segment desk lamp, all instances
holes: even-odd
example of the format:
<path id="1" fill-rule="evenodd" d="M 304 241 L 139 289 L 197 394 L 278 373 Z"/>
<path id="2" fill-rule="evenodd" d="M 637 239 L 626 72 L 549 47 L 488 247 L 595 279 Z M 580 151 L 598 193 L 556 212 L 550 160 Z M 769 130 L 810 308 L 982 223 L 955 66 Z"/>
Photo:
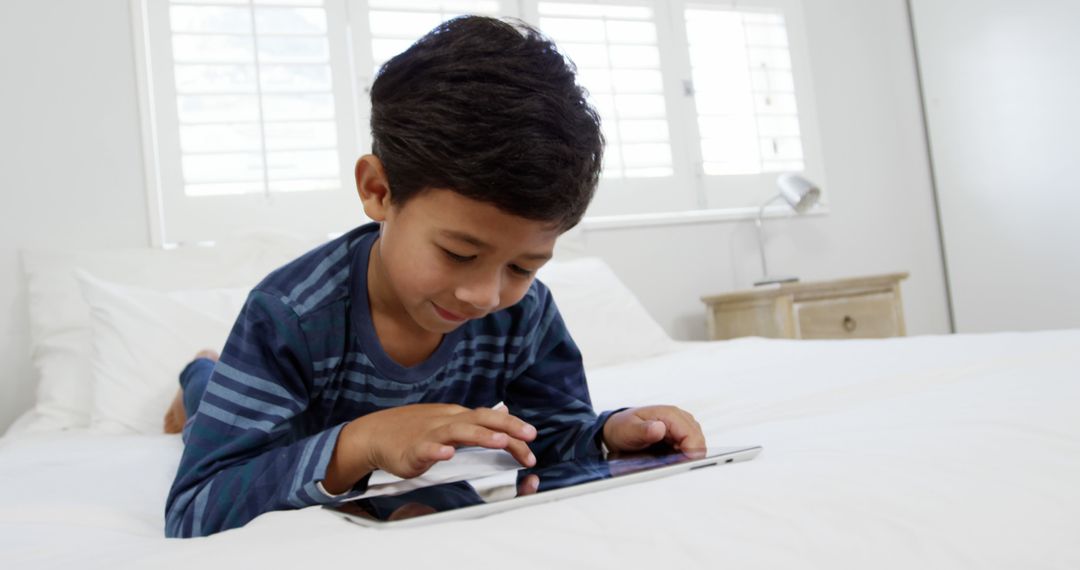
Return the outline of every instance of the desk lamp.
<path id="1" fill-rule="evenodd" d="M 799 281 L 797 277 L 774 277 L 770 276 L 767 268 L 762 227 L 764 211 L 767 206 L 776 201 L 782 199 L 798 214 L 802 214 L 808 211 L 820 198 L 820 189 L 813 183 L 800 176 L 793 174 L 781 174 L 776 181 L 780 192 L 760 207 L 756 222 L 763 277 L 753 284 L 759 286 L 793 282 Z"/>

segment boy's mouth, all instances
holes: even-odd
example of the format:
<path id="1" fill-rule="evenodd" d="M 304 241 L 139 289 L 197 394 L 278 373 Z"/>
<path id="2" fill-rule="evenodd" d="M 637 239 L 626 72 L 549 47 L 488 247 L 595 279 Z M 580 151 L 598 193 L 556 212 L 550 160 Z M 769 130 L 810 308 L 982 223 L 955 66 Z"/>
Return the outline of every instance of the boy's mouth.
<path id="1" fill-rule="evenodd" d="M 433 303 L 436 312 L 439 316 L 445 320 L 453 322 L 462 322 L 468 320 L 467 317 L 448 311 L 437 305 Z"/>

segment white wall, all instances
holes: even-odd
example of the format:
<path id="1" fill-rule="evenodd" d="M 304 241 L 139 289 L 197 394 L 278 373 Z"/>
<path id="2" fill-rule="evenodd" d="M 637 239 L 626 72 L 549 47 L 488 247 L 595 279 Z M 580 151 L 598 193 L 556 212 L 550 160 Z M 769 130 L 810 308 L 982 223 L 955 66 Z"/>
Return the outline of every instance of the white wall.
<path id="1" fill-rule="evenodd" d="M 996 0 L 916 0 L 913 5 L 942 217 L 957 331 L 968 332 L 1080 327 L 1080 303 L 1075 295 L 1080 278 L 1080 179 L 1075 168 L 1080 157 L 1080 68 L 1075 61 L 1080 48 L 1080 3 L 1073 0 L 1030 0 L 1023 2 Z"/>
<path id="2" fill-rule="evenodd" d="M 149 245 L 147 224 L 128 0 L 47 0 L 5 0 L 0 3 L 0 173 L 0 305 L 3 309 L 0 333 L 0 432 L 32 403 L 34 383 L 25 381 L 33 376 L 29 361 L 28 318 L 18 249 L 22 247 L 105 247 Z"/>
<path id="3" fill-rule="evenodd" d="M 28 347 L 25 296 L 15 250 L 24 246 L 127 246 L 148 244 L 128 1 L 6 0 L 0 4 L 0 69 L 3 79 L 0 186 L 0 269 L 0 300 L 10 317 L 4 321 L 0 387 L 0 430 L 30 403 Z M 806 0 L 804 6 L 831 210 L 827 216 L 768 221 L 769 261 L 774 271 L 816 279 L 905 270 L 913 275 L 902 287 L 910 334 L 947 333 L 948 322 L 910 37 L 904 0 Z M 698 297 L 749 286 L 760 272 L 752 221 L 587 232 L 587 250 L 607 259 L 662 324 L 678 339 L 704 339 L 704 313 Z"/>
<path id="4" fill-rule="evenodd" d="M 766 220 L 769 271 L 810 280 L 901 271 L 910 271 L 911 277 L 901 285 L 909 334 L 949 333 L 948 314 L 914 55 L 904 0 L 804 0 L 803 5 L 825 165 L 830 214 L 823 216 Z M 705 339 L 704 307 L 699 297 L 752 286 L 761 273 L 753 220 L 734 222 L 586 233 L 588 250 L 607 259 L 643 300 L 652 313 L 676 338 Z"/>

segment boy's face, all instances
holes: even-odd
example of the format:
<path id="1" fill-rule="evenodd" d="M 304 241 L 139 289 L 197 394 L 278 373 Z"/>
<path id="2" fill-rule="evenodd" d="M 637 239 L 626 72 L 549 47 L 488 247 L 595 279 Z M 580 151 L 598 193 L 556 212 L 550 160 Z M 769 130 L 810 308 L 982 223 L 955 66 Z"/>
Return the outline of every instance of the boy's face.
<path id="1" fill-rule="evenodd" d="M 432 189 L 418 194 L 402 206 L 392 205 L 384 209 L 380 237 L 373 255 L 374 278 L 381 281 L 383 300 L 398 317 L 406 316 L 422 330 L 439 334 L 450 332 L 465 322 L 514 305 L 525 295 L 537 271 L 550 257 L 560 231 L 550 222 L 539 222 L 508 214 L 489 204 L 471 199 L 450 190 Z"/>

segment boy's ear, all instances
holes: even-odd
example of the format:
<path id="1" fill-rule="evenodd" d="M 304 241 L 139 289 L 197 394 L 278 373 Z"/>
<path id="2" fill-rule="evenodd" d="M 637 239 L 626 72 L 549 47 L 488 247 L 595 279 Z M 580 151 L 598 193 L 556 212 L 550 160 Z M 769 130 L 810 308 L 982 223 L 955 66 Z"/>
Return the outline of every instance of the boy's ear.
<path id="1" fill-rule="evenodd" d="M 369 154 L 359 158 L 355 167 L 355 177 L 357 189 L 360 198 L 366 215 L 372 220 L 378 222 L 384 221 L 391 205 L 390 201 L 391 195 L 387 178 L 381 162 L 376 156 Z"/>

